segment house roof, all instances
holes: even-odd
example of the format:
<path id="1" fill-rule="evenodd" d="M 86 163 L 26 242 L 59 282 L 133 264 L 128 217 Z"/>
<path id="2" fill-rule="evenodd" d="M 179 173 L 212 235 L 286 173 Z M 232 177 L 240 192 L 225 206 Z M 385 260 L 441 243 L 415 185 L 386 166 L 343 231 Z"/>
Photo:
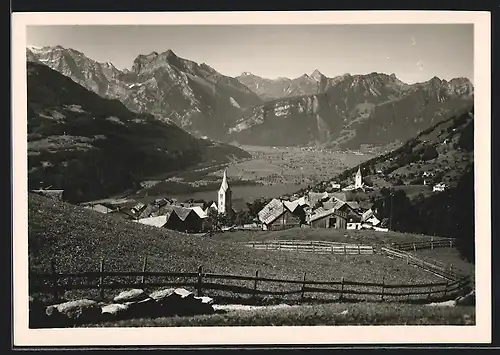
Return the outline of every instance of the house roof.
<path id="1" fill-rule="evenodd" d="M 312 222 L 319 219 L 326 217 L 330 215 L 335 214 L 336 210 L 335 208 L 327 209 L 321 207 L 317 209 L 316 209 L 312 215 L 310 216 L 309 221 Z"/>
<path id="2" fill-rule="evenodd" d="M 342 201 L 346 202 L 347 200 L 347 194 L 342 192 L 334 192 L 329 194 L 330 197 L 334 197 Z"/>
<path id="3" fill-rule="evenodd" d="M 104 205 L 100 204 L 96 204 L 94 205 L 85 206 L 84 208 L 92 210 L 103 213 L 107 213 L 113 210 Z"/>
<path id="4" fill-rule="evenodd" d="M 188 208 L 190 209 L 196 213 L 199 217 L 203 219 L 208 217 L 207 213 L 201 208 L 203 207 L 197 206 L 196 206 Z"/>
<path id="5" fill-rule="evenodd" d="M 140 202 L 138 203 L 131 208 L 135 210 L 137 211 L 140 211 L 142 209 L 146 207 L 147 206 L 143 203 Z"/>
<path id="6" fill-rule="evenodd" d="M 170 214 L 165 214 L 167 215 L 163 215 L 154 217 L 143 218 L 135 221 L 136 222 L 152 226 L 158 227 L 162 227 L 167 223 L 168 219 L 170 216 Z"/>
<path id="7" fill-rule="evenodd" d="M 327 199 L 329 196 L 327 192 L 319 193 L 310 192 L 308 195 L 309 199 L 310 206 L 313 206 L 318 202 L 324 199 Z"/>
<path id="8" fill-rule="evenodd" d="M 359 203 L 356 201 L 349 201 L 347 202 L 346 202 L 348 206 L 355 210 L 360 208 Z"/>
<path id="9" fill-rule="evenodd" d="M 361 221 L 365 221 L 372 217 L 374 215 L 372 210 L 370 209 L 362 213 L 362 216 Z"/>
<path id="10" fill-rule="evenodd" d="M 284 203 L 280 200 L 275 198 L 273 198 L 258 214 L 259 219 L 261 222 L 266 224 L 271 223 L 284 213 L 285 209 Z"/>
<path id="11" fill-rule="evenodd" d="M 346 202 L 339 199 L 334 196 L 332 196 L 329 200 L 323 203 L 323 205 L 325 209 L 339 209 L 346 204 Z"/>
<path id="12" fill-rule="evenodd" d="M 167 206 L 163 206 L 160 210 L 160 213 L 165 214 L 168 212 L 173 212 L 178 216 L 181 221 L 185 221 L 190 214 L 192 213 L 197 216 L 201 218 L 206 218 L 204 217 L 200 217 L 199 212 L 199 210 L 203 211 L 203 215 L 207 216 L 206 215 L 202 209 L 198 207 L 188 208 L 172 205 L 165 205 Z M 198 212 L 194 211 L 195 208 Z"/>
<path id="13" fill-rule="evenodd" d="M 150 216 L 157 208 L 158 207 L 153 204 L 149 204 L 151 205 L 147 205 L 141 212 L 140 211 L 139 218 L 145 218 L 150 217 Z"/>
<path id="14" fill-rule="evenodd" d="M 296 199 L 298 200 L 290 201 L 284 201 L 284 204 L 287 209 L 291 212 L 293 213 L 296 209 L 297 207 L 301 207 L 305 205 L 305 203 L 301 203 L 301 199 Z"/>

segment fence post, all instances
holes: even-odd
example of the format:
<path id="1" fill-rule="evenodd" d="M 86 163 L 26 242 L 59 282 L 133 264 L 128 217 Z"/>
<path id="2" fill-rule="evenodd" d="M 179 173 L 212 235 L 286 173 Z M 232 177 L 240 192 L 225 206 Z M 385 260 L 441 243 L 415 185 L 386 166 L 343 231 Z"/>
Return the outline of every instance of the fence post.
<path id="1" fill-rule="evenodd" d="M 409 265 L 409 256 L 407 255 L 406 257 L 407 265 Z"/>
<path id="2" fill-rule="evenodd" d="M 431 243 L 430 241 L 431 250 L 433 250 L 434 246 L 434 242 L 433 244 L 434 240 L 432 236 L 431 238 Z"/>
<path id="3" fill-rule="evenodd" d="M 413 243 L 413 249 L 415 253 L 416 251 L 416 243 Z"/>
<path id="4" fill-rule="evenodd" d="M 259 271 L 257 270 L 255 274 L 254 286 L 253 293 L 253 298 L 257 297 L 256 296 L 257 290 L 258 279 L 259 275 Z"/>
<path id="5" fill-rule="evenodd" d="M 357 247 L 358 249 L 358 254 L 361 254 L 360 247 L 359 243 Z"/>
<path id="6" fill-rule="evenodd" d="M 99 271 L 100 275 L 99 280 L 100 298 L 102 300 L 104 300 L 104 259 L 105 258 L 101 257 L 100 262 L 100 266 Z"/>
<path id="7" fill-rule="evenodd" d="M 143 276 L 142 274 L 141 279 L 141 283 L 143 286 L 144 288 L 145 280 L 145 276 L 147 261 L 147 256 L 145 256 L 144 259 L 142 269 Z"/>
<path id="8" fill-rule="evenodd" d="M 202 296 L 202 266 L 200 265 L 198 269 L 198 273 L 197 288 L 197 296 L 200 297 Z"/>
<path id="9" fill-rule="evenodd" d="M 315 253 L 315 245 L 312 241 L 311 243 L 312 247 L 312 252 Z"/>
<path id="10" fill-rule="evenodd" d="M 449 245 L 450 243 L 450 248 L 452 248 L 453 244 L 453 242 L 451 238 L 449 242 L 450 242 Z"/>
<path id="11" fill-rule="evenodd" d="M 447 296 L 449 285 L 449 280 L 447 280 L 444 292 L 443 298 L 445 298 Z"/>
<path id="12" fill-rule="evenodd" d="M 345 243 L 343 247 L 344 254 L 347 254 L 346 247 Z"/>
<path id="13" fill-rule="evenodd" d="M 432 286 L 430 286 L 428 296 L 427 294 L 427 299 L 428 301 L 431 297 L 432 292 L 433 290 Z"/>
<path id="14" fill-rule="evenodd" d="M 332 244 L 331 249 L 331 254 L 334 254 L 334 248 Z"/>
<path id="15" fill-rule="evenodd" d="M 301 296 L 301 300 L 304 300 L 305 295 L 306 279 L 306 272 L 304 272 L 303 279 L 302 289 Z"/>
<path id="16" fill-rule="evenodd" d="M 53 282 L 53 296 L 55 301 L 59 300 L 58 299 L 58 276 L 56 270 L 55 261 L 53 258 L 51 261 L 51 262 L 52 284 Z"/>
<path id="17" fill-rule="evenodd" d="M 383 276 L 382 285 L 381 300 L 384 301 L 385 285 L 385 276 Z"/>
<path id="18" fill-rule="evenodd" d="M 344 277 L 342 277 L 341 280 L 341 288 L 339 297 L 339 301 L 343 299 L 344 291 Z"/>

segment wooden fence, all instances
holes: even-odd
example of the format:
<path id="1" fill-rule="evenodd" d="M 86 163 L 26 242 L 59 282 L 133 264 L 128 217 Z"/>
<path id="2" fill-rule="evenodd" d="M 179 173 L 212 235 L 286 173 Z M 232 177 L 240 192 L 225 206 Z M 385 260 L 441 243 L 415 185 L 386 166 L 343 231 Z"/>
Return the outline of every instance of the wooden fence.
<path id="1" fill-rule="evenodd" d="M 284 240 L 273 240 L 271 241 L 258 241 L 242 242 L 245 246 L 260 250 L 279 251 L 312 252 L 310 253 L 325 254 L 374 254 L 374 247 L 369 245 L 350 244 L 333 242 L 321 241 Z"/>
<path id="2" fill-rule="evenodd" d="M 390 247 L 403 251 L 411 251 L 415 252 L 418 250 L 425 250 L 439 248 L 451 248 L 456 246 L 456 242 L 451 238 L 441 238 L 437 239 L 431 238 L 430 241 L 417 242 L 397 243 L 392 243 Z"/>
<path id="3" fill-rule="evenodd" d="M 394 249 L 389 247 L 381 247 L 380 249 L 381 253 L 391 257 L 398 258 L 404 260 L 407 264 L 414 265 L 448 280 L 453 281 L 464 278 L 466 276 L 467 276 L 465 272 L 457 268 L 452 265 L 448 265 L 439 261 L 427 258 L 419 257 L 407 252 L 398 249 Z"/>
<path id="4" fill-rule="evenodd" d="M 470 283 L 470 278 L 466 276 L 455 280 L 447 280 L 442 282 L 415 284 L 392 284 L 385 282 L 385 277 L 382 282 L 362 282 L 346 280 L 343 277 L 334 281 L 317 281 L 307 279 L 306 272 L 301 279 L 292 280 L 262 277 L 257 270 L 254 276 L 249 276 L 209 273 L 204 272 L 201 265 L 195 272 L 156 272 L 146 271 L 146 258 L 141 271 L 120 272 L 106 271 L 102 260 L 98 271 L 71 273 L 61 273 L 56 270 L 52 262 L 52 273 L 30 273 L 30 293 L 41 293 L 52 294 L 54 300 L 58 300 L 65 291 L 74 290 L 99 290 L 100 299 L 105 299 L 105 290 L 121 290 L 133 288 L 149 289 L 161 287 L 186 287 L 195 289 L 198 296 L 204 295 L 205 291 L 228 292 L 232 294 L 257 296 L 261 295 L 282 296 L 295 295 L 300 296 L 299 300 L 304 300 L 306 296 L 319 295 L 327 295 L 328 300 L 388 301 L 389 300 L 402 302 L 415 301 L 423 301 L 433 299 L 446 299 L 459 292 Z M 232 281 L 237 283 L 228 285 L 227 281 Z M 136 280 L 124 280 L 128 277 Z"/>

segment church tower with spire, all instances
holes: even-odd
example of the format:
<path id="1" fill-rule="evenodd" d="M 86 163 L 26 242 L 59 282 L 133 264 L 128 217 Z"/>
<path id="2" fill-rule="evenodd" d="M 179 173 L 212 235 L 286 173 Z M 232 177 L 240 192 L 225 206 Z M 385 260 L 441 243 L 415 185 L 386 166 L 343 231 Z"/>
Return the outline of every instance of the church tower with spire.
<path id="1" fill-rule="evenodd" d="M 222 182 L 218 194 L 218 203 L 217 205 L 219 214 L 230 214 L 232 211 L 232 193 L 229 185 L 227 179 L 227 170 L 225 168 Z"/>
<path id="2" fill-rule="evenodd" d="M 362 188 L 363 184 L 362 180 L 362 176 L 361 172 L 360 167 L 359 167 L 355 177 L 355 188 Z"/>

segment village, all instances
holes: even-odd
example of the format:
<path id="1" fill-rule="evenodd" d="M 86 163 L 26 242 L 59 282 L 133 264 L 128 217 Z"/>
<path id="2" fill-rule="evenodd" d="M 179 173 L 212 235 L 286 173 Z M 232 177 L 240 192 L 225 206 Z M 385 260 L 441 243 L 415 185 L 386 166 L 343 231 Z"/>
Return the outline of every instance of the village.
<path id="1" fill-rule="evenodd" d="M 307 192 L 302 196 L 295 194 L 287 198 L 272 198 L 258 210 L 250 211 L 249 204 L 242 199 L 233 197 L 226 169 L 218 192 L 217 200 L 209 201 L 179 201 L 173 198 L 158 198 L 149 203 L 144 203 L 122 199 L 115 200 L 111 199 L 88 202 L 80 204 L 87 209 L 148 225 L 187 233 L 210 234 L 216 231 L 247 230 L 280 230 L 299 227 L 307 228 L 366 229 L 384 232 L 389 231 L 387 219 L 377 218 L 377 212 L 368 204 L 349 199 L 348 192 L 373 190 L 364 183 L 361 171 L 359 167 L 354 177 L 354 183 L 342 188 L 340 184 L 332 182 L 328 192 Z M 63 190 L 39 190 L 33 191 L 47 195 L 60 195 Z M 432 191 L 444 191 L 445 185 L 437 184 Z"/>

